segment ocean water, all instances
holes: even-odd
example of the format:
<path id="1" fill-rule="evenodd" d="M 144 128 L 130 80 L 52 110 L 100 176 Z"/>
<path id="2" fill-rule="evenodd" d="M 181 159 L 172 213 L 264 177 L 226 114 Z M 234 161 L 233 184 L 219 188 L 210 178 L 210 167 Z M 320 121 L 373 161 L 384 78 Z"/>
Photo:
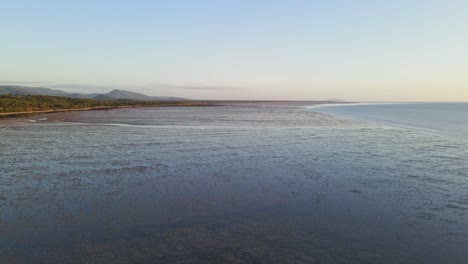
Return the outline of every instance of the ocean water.
<path id="1" fill-rule="evenodd" d="M 403 125 L 363 117 L 349 111 L 367 112 L 356 106 L 341 110 L 331 107 L 309 108 L 302 105 L 247 105 L 189 108 L 151 108 L 47 114 L 24 118 L 0 120 L 0 263 L 359 263 L 465 263 L 468 258 L 468 144 L 463 138 L 412 123 Z M 450 121 L 456 116 L 464 119 L 464 114 L 454 109 L 446 119 L 458 126 L 460 121 Z M 393 114 L 388 110 L 383 119 L 407 117 L 415 113 Z M 439 112 L 441 123 L 446 114 L 432 108 L 431 119 Z"/>
<path id="2" fill-rule="evenodd" d="M 309 108 L 323 113 L 327 113 L 338 116 L 371 121 L 382 124 L 413 129 L 424 130 L 429 133 L 434 133 L 466 140 L 468 139 L 468 103 L 360 103 L 356 104 L 320 105 L 308 107 Z"/>

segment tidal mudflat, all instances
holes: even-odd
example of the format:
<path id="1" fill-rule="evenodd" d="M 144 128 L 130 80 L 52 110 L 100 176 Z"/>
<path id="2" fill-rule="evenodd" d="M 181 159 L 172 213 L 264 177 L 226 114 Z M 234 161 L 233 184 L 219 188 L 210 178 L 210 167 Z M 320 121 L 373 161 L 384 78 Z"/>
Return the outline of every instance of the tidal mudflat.
<path id="1" fill-rule="evenodd" d="M 402 128 L 332 116 L 290 104 L 286 105 L 240 105 L 198 108 L 149 108 L 48 114 L 0 121 L 0 263 L 342 263 L 466 263 L 468 254 L 468 141 L 409 128 Z"/>

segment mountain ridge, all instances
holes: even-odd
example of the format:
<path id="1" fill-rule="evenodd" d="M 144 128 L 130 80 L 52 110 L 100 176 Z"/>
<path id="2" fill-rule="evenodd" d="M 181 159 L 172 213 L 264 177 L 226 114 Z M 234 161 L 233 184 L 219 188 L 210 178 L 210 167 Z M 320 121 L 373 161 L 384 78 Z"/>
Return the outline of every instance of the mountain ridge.
<path id="1" fill-rule="evenodd" d="M 166 101 L 189 100 L 185 98 L 162 96 L 150 96 L 140 93 L 117 89 L 115 89 L 107 93 L 93 93 L 89 94 L 79 93 L 74 93 L 43 87 L 34 87 L 14 85 L 0 85 L 0 95 L 10 94 L 19 95 L 37 95 L 58 96 L 65 97 L 86 99 L 105 100 L 119 100 L 123 99 L 128 100 L 151 101 Z"/>

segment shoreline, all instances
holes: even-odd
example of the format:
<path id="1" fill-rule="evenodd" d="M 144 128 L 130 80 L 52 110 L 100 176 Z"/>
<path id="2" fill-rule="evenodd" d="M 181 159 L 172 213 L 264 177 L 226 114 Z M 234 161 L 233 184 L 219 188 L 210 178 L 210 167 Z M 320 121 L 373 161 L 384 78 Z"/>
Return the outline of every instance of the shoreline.
<path id="1" fill-rule="evenodd" d="M 310 104 L 314 105 L 331 104 L 336 104 L 336 102 L 330 101 L 275 101 L 271 100 L 267 101 L 257 100 L 228 100 L 224 101 L 220 100 L 204 100 L 206 101 L 188 102 L 172 104 L 150 105 L 132 105 L 110 106 L 102 106 L 82 108 L 62 109 L 34 110 L 36 111 L 7 112 L 0 112 L 0 120 L 4 118 L 14 118 L 32 115 L 66 112 L 89 111 L 109 110 L 116 109 L 132 108 L 165 107 L 205 107 L 228 106 L 263 105 L 262 104 L 267 105 L 273 103 L 283 103 L 287 105 L 290 104 L 297 106 L 299 104 Z"/>
<path id="2" fill-rule="evenodd" d="M 89 111 L 108 110 L 130 108 L 138 108 L 161 107 L 201 107 L 218 106 L 215 104 L 206 103 L 200 102 L 202 103 L 190 103 L 171 105 L 162 105 L 142 106 L 144 105 L 138 106 L 127 105 L 117 106 L 108 106 L 92 107 L 84 108 L 62 109 L 58 109 L 40 110 L 34 111 L 12 112 L 0 112 L 0 118 L 12 118 L 40 114 L 55 113 L 66 112 Z"/>

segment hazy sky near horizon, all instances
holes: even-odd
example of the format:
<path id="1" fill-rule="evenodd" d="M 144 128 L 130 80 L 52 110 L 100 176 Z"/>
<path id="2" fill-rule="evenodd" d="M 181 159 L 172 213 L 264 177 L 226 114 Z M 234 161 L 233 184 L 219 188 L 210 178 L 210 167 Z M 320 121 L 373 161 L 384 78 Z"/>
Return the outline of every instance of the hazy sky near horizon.
<path id="1" fill-rule="evenodd" d="M 79 92 L 105 92 L 115 87 L 155 95 L 181 96 L 196 99 L 269 99 L 314 100 L 333 98 L 362 101 L 468 101 L 468 0 L 401 0 L 383 1 L 361 0 L 303 1 L 248 0 L 230 1 L 179 0 L 163 1 L 96 1 L 92 0 L 70 1 L 18 1 L 3 1 L 0 5 L 0 84 L 14 84 L 50 87 Z"/>

